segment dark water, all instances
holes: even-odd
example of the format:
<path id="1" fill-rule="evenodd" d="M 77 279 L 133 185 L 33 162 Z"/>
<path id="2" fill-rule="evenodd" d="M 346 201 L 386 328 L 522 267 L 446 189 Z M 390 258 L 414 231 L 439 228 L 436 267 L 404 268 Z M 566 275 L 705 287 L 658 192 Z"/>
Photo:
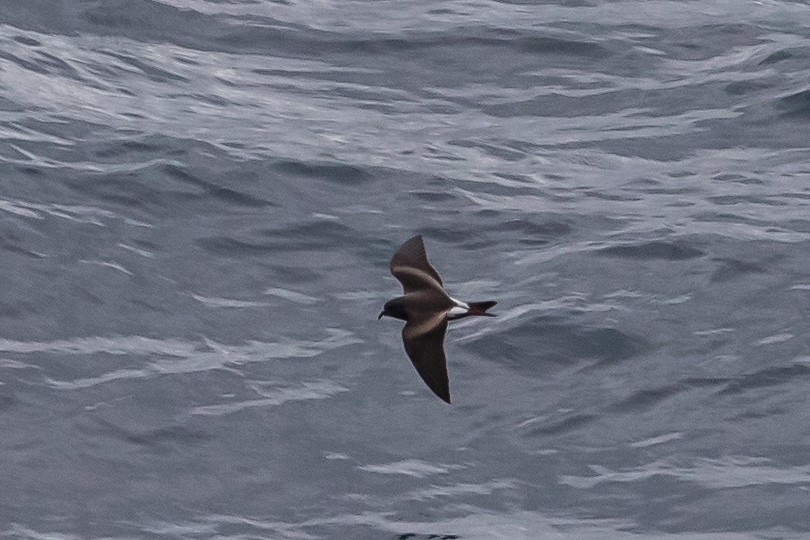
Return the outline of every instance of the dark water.
<path id="1" fill-rule="evenodd" d="M 2 0 L 0 12 L 0 538 L 53 540 L 148 538 L 219 539 L 462 539 L 808 538 L 810 526 L 810 6 L 802 2 L 520 1 L 315 2 L 239 0 Z M 400 292 L 386 265 L 396 246 L 416 232 L 425 235 L 429 256 L 456 298 L 499 300 L 499 318 L 458 323 L 446 341 L 454 405 L 446 406 L 425 388 L 404 355 L 397 321 L 375 319 L 384 301 Z"/>

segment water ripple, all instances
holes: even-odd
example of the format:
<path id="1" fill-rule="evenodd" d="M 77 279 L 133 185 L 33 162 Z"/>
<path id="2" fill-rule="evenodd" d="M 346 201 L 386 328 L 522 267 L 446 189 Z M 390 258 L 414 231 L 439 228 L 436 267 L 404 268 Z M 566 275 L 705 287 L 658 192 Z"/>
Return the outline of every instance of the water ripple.
<path id="1" fill-rule="evenodd" d="M 255 341 L 245 345 L 224 345 L 208 340 L 204 344 L 184 340 L 152 339 L 139 336 L 98 337 L 46 342 L 24 342 L 9 340 L 0 340 L 0 351 L 14 353 L 38 355 L 44 353 L 90 356 L 99 354 L 149 356 L 160 356 L 165 358 L 153 360 L 141 368 L 115 369 L 96 376 L 67 380 L 58 380 L 48 377 L 45 382 L 55 388 L 65 390 L 87 388 L 106 383 L 126 379 L 145 379 L 158 375 L 189 373 L 219 369 L 272 359 L 311 358 L 331 350 L 360 342 L 350 331 L 331 329 L 327 338 L 320 340 L 281 342 L 261 342 Z"/>
<path id="2" fill-rule="evenodd" d="M 615 471 L 599 465 L 590 465 L 593 475 L 585 476 L 563 475 L 558 480 L 563 484 L 582 489 L 591 489 L 602 483 L 631 483 L 647 481 L 657 476 L 669 476 L 683 481 L 696 483 L 708 488 L 729 489 L 760 485 L 810 485 L 810 466 L 780 466 L 767 458 L 743 456 L 727 456 L 719 459 L 700 459 L 689 465 L 684 465 L 669 461 L 656 461 L 639 468 L 623 471 Z"/>
<path id="3" fill-rule="evenodd" d="M 347 388 L 330 381 L 314 381 L 304 383 L 299 386 L 288 386 L 284 387 L 274 386 L 270 387 L 266 385 L 257 392 L 263 397 L 254 399 L 194 407 L 188 412 L 192 415 L 211 416 L 222 416 L 242 411 L 246 409 L 272 407 L 281 405 L 288 402 L 325 399 L 342 392 L 348 392 Z"/>
<path id="4" fill-rule="evenodd" d="M 373 465 L 362 465 L 357 467 L 361 470 L 381 474 L 397 474 L 417 478 L 424 478 L 430 475 L 448 473 L 450 470 L 464 468 L 458 465 L 437 464 L 433 464 L 418 460 L 404 460 L 392 463 Z"/>

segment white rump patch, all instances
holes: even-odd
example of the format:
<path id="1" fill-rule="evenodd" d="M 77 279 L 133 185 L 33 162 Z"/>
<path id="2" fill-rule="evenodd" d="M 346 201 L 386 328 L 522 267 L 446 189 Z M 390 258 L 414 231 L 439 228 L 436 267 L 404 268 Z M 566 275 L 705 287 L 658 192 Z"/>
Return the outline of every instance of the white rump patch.
<path id="1" fill-rule="evenodd" d="M 469 310 L 458 306 L 454 306 L 456 307 L 451 308 L 447 315 L 447 317 L 451 319 L 459 317 L 467 313 Z"/>

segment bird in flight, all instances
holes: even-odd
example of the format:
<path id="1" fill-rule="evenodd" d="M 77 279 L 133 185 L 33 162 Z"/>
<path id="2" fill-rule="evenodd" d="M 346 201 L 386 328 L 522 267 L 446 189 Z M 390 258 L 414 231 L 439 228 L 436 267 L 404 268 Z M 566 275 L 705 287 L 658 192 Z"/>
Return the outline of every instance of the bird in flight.
<path id="1" fill-rule="evenodd" d="M 496 305 L 497 301 L 463 302 L 450 297 L 444 290 L 441 278 L 428 261 L 421 235 L 417 235 L 406 241 L 395 253 L 390 262 L 390 272 L 402 285 L 405 295 L 387 301 L 378 319 L 387 316 L 406 321 L 402 334 L 406 352 L 420 376 L 430 389 L 446 403 L 450 403 L 449 383 L 443 344 L 449 322 L 472 316 L 496 316 L 486 311 Z"/>

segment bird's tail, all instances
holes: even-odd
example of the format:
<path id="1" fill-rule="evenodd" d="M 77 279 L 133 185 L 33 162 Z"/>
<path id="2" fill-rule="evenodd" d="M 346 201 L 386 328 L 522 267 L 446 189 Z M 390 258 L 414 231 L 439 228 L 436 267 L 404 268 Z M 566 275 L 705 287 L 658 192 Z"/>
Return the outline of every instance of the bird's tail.
<path id="1" fill-rule="evenodd" d="M 494 317 L 495 315 L 486 311 L 496 305 L 498 303 L 495 301 L 482 301 L 480 302 L 467 302 L 470 308 L 469 315 L 476 316 L 487 316 Z"/>

